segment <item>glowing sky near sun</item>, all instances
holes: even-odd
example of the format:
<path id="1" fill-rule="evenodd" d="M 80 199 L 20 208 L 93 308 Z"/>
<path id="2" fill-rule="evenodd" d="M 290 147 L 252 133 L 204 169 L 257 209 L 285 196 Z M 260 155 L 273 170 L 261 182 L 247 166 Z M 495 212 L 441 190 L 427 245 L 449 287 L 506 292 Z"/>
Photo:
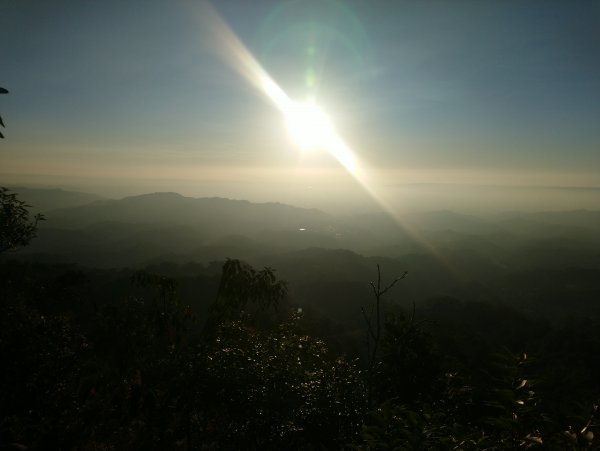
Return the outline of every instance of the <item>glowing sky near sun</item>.
<path id="1" fill-rule="evenodd" d="M 208 28 L 212 30 L 216 53 L 246 78 L 249 83 L 255 86 L 266 95 L 283 115 L 289 132 L 294 143 L 304 150 L 321 150 L 330 154 L 354 177 L 359 178 L 359 169 L 351 150 L 337 133 L 329 116 L 317 105 L 312 97 L 305 101 L 297 101 L 290 98 L 287 94 L 263 68 L 230 28 L 221 18 L 217 11 L 205 2 L 200 12 L 203 22 L 208 24 Z M 308 86 L 313 87 L 315 81 L 311 78 Z"/>
<path id="2" fill-rule="evenodd" d="M 157 189 L 179 190 L 177 180 L 184 181 L 188 194 L 242 196 L 261 191 L 260 200 L 292 201 L 294 190 L 320 190 L 317 199 L 355 190 L 356 181 L 346 173 L 367 167 L 378 190 L 404 183 L 472 183 L 518 185 L 599 186 L 600 160 L 600 69 L 599 2 L 463 2 L 451 5 L 445 2 L 223 1 L 213 5 L 232 32 L 233 40 L 215 39 L 215 21 L 206 20 L 198 1 L 65 2 L 52 5 L 42 2 L 7 2 L 0 17 L 0 39 L 3 44 L 0 84 L 11 92 L 0 99 L 0 112 L 6 124 L 6 139 L 0 142 L 0 181 L 52 183 L 71 180 L 114 186 L 144 180 L 144 190 L 155 180 Z M 316 108 L 298 129 L 289 118 L 311 108 Z M 328 152 L 302 151 L 302 147 L 324 147 Z M 298 132 L 314 126 L 316 135 Z M 328 173 L 321 182 L 314 175 Z"/>

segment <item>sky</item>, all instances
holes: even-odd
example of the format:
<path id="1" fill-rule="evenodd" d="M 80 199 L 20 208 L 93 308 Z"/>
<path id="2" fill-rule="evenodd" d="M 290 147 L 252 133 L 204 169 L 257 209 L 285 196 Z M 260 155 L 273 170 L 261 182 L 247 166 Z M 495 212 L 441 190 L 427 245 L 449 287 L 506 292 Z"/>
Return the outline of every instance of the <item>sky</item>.
<path id="1" fill-rule="evenodd" d="M 476 193 L 479 186 L 567 187 L 600 189 L 600 1 L 448 1 L 219 0 L 210 7 L 199 1 L 53 1 L 3 0 L 0 17 L 0 85 L 10 92 L 0 98 L 0 113 L 6 126 L 0 146 L 0 183 L 74 188 L 114 196 L 169 190 L 197 196 L 219 196 L 317 206 L 368 203 L 372 197 L 387 203 L 409 196 L 406 187 L 460 185 L 462 192 Z M 283 112 L 239 70 L 240 59 L 224 41 L 227 32 L 237 37 L 239 44 L 294 102 L 313 101 L 328 115 L 336 132 L 368 176 L 360 180 L 323 149 L 303 149 L 291 138 Z M 596 191 L 585 190 L 589 205 L 600 204 Z"/>

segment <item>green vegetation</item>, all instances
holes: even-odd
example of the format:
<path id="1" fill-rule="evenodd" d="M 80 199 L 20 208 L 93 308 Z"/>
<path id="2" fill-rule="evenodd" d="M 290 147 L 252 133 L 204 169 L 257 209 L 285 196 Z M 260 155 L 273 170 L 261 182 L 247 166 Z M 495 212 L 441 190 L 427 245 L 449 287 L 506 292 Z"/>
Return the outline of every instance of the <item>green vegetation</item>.
<path id="1" fill-rule="evenodd" d="M 368 293 L 368 284 L 335 286 L 326 294 L 332 302 L 321 310 L 310 304 L 301 308 L 291 294 L 292 287 L 278 278 L 272 268 L 257 269 L 239 260 L 229 259 L 218 264 L 158 264 L 143 270 L 93 269 L 75 265 L 7 260 L 0 263 L 0 447 L 19 449 L 122 449 L 391 450 L 598 449 L 598 405 L 600 396 L 600 324 L 596 316 L 576 315 L 562 321 L 551 321 L 506 304 L 438 297 L 413 305 L 392 300 L 403 295 L 410 278 L 402 271 L 388 281 L 380 270 Z M 346 301 L 346 293 L 363 286 L 363 309 Z M 36 225 L 26 214 L 20 216 L 28 228 L 20 244 L 35 236 Z M 355 253 L 335 253 L 334 264 L 338 257 L 363 262 Z M 14 195 L 9 195 L 17 213 L 27 209 Z M 324 253 L 319 264 L 330 267 L 332 254 Z M 352 334 L 338 325 L 349 317 Z"/>
<path id="2" fill-rule="evenodd" d="M 9 91 L 4 88 L 0 87 L 0 94 L 7 94 L 8 92 Z M 0 117 L 0 125 L 1 127 L 5 127 L 4 123 L 1 116 Z M 0 131 L 0 139 L 3 139 L 4 137 L 4 136 Z"/>
<path id="3" fill-rule="evenodd" d="M 546 449 L 589 449 L 597 443 L 598 423 L 593 417 L 598 399 L 599 361 L 590 351 L 599 348 L 598 328 L 560 330 L 544 329 L 547 347 L 540 346 L 529 356 L 490 341 L 468 329 L 456 334 L 450 327 L 459 326 L 464 313 L 469 311 L 476 321 L 486 321 L 487 310 L 477 305 L 437 301 L 448 310 L 444 328 L 416 320 L 415 314 L 387 307 L 378 350 L 363 360 L 330 352 L 325 342 L 306 332 L 304 313 L 290 309 L 285 300 L 285 288 L 268 268 L 258 272 L 240 261 L 228 260 L 216 299 L 204 315 L 179 300 L 176 279 L 144 272 L 131 273 L 132 284 L 121 295 L 100 304 L 85 298 L 92 277 L 103 276 L 48 265 L 4 264 L 0 338 L 3 367 L 0 397 L 2 444 L 17 443 L 40 449 L 317 449 L 526 449 L 543 444 Z M 517 312 L 508 312 L 506 321 L 518 320 Z M 549 346 L 552 342 L 561 343 L 563 350 Z M 531 342 L 523 332 L 523 346 Z M 503 318 L 496 327 L 506 327 Z"/>
<path id="4" fill-rule="evenodd" d="M 28 209 L 30 206 L 18 198 L 16 193 L 11 193 L 6 187 L 0 187 L 0 254 L 7 251 L 14 250 L 20 247 L 28 245 L 31 240 L 37 236 L 37 223 L 45 218 L 40 214 L 36 214 L 32 219 Z"/>

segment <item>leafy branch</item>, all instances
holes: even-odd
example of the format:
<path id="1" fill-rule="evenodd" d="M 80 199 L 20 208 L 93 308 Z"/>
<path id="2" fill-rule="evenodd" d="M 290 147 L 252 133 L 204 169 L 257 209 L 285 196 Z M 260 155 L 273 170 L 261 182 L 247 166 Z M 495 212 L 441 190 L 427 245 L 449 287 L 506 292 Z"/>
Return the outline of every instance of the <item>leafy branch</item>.
<path id="1" fill-rule="evenodd" d="M 4 88 L 0 87 L 0 94 L 7 94 L 8 92 L 9 91 Z M 0 117 L 0 126 L 5 127 L 4 123 L 3 122 L 1 115 Z M 0 131 L 0 138 L 4 139 L 4 136 Z"/>
<path id="2" fill-rule="evenodd" d="M 46 220 L 42 214 L 35 214 L 31 220 L 29 209 L 31 206 L 24 201 L 17 198 L 17 194 L 4 187 L 0 187 L 0 253 L 26 246 L 31 240 L 37 236 L 37 228 L 39 221 Z"/>

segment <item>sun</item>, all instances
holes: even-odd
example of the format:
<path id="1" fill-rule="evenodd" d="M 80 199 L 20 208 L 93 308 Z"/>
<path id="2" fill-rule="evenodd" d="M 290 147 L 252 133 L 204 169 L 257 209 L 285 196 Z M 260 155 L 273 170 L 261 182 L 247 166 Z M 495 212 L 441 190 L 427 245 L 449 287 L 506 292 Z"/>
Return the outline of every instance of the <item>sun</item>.
<path id="1" fill-rule="evenodd" d="M 328 150 L 331 146 L 336 136 L 331 120 L 327 114 L 313 102 L 299 103 L 293 102 L 285 112 L 285 119 L 288 130 L 295 144 L 304 150 Z"/>

